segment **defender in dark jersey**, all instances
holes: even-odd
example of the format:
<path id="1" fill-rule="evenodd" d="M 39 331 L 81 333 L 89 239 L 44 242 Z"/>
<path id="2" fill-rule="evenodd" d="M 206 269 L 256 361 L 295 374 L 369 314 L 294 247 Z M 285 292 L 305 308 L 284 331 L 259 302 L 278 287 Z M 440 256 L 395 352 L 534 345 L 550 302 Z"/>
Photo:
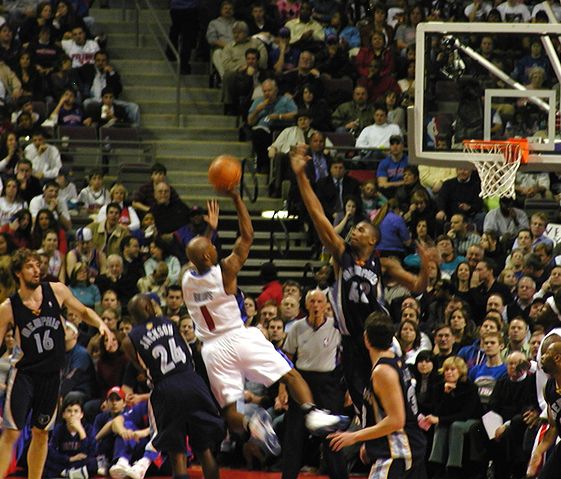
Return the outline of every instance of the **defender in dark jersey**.
<path id="1" fill-rule="evenodd" d="M 542 353 L 541 360 L 543 371 L 550 375 L 544 390 L 544 397 L 547 403 L 548 407 L 549 428 L 545 434 L 542 441 L 536 448 L 530 460 L 527 472 L 527 478 L 535 477 L 545 453 L 553 446 L 555 445 L 553 452 L 549 454 L 545 463 L 539 474 L 539 479 L 555 479 L 560 477 L 561 463 L 561 443 L 555 444 L 557 436 L 561 437 L 561 340 L 558 339 L 553 341 L 546 350 Z"/>
<path id="2" fill-rule="evenodd" d="M 48 432 L 54 425 L 59 394 L 60 372 L 64 362 L 65 349 L 64 324 L 61 309 L 67 307 L 75 312 L 86 323 L 98 329 L 102 336 L 108 337 L 112 334 L 98 315 L 78 301 L 63 283 L 40 283 L 40 260 L 37 254 L 27 249 L 20 249 L 12 256 L 12 272 L 19 282 L 18 291 L 0 305 L 0 344 L 8 328 L 15 328 L 16 347 L 14 351 L 14 364 L 9 374 L 5 400 L 3 430 L 0 440 L 0 477 L 4 478 L 11 459 L 13 448 L 30 412 L 32 431 L 32 438 L 28 453 L 28 478 L 41 479 L 47 452 Z"/>
<path id="3" fill-rule="evenodd" d="M 329 435 L 331 448 L 336 451 L 359 442 L 364 442 L 361 452 L 361 458 L 372 461 L 372 468 L 369 477 L 373 479 L 424 479 L 426 475 L 424 463 L 426 443 L 424 434 L 418 426 L 417 419 L 418 410 L 414 386 L 411 382 L 411 376 L 402 360 L 396 357 L 391 349 L 395 328 L 392 320 L 386 313 L 378 312 L 371 314 L 366 321 L 364 339 L 372 364 L 371 382 L 364 392 L 365 402 L 363 413 L 363 421 L 365 428 L 354 432 L 342 432 Z"/>
<path id="4" fill-rule="evenodd" d="M 156 435 L 152 440 L 154 446 L 157 450 L 168 453 L 171 457 L 174 479 L 187 478 L 187 468 L 185 451 L 187 434 L 191 445 L 201 462 L 205 479 L 219 479 L 219 470 L 211 448 L 222 440 L 225 434 L 225 425 L 205 383 L 199 375 L 195 372 L 190 350 L 174 323 L 166 318 L 156 316 L 152 302 L 147 295 L 135 295 L 128 304 L 128 311 L 137 324 L 121 344 L 130 360 L 148 374 L 153 385 L 150 402 L 155 420 Z"/>
<path id="5" fill-rule="evenodd" d="M 400 284 L 413 292 L 422 292 L 426 289 L 429 274 L 427 265 L 433 256 L 427 249 L 419 244 L 418 251 L 421 258 L 421 269 L 418 277 L 404 270 L 399 262 L 391 258 L 380 258 L 376 253 L 376 246 L 380 239 L 378 229 L 365 220 L 354 227 L 348 244 L 336 233 L 330 220 L 326 217 L 321 204 L 313 190 L 305 172 L 306 164 L 311 158 L 307 155 L 307 146 L 301 145 L 291 151 L 291 165 L 296 176 L 301 196 L 322 243 L 332 256 L 335 261 L 334 267 L 335 283 L 330 290 L 330 297 L 338 326 L 342 334 L 343 354 L 342 361 L 348 389 L 354 404 L 359 411 L 362 409 L 364 388 L 368 385 L 371 365 L 363 340 L 364 323 L 369 314 L 376 311 L 385 311 L 382 278 L 382 270 Z"/>

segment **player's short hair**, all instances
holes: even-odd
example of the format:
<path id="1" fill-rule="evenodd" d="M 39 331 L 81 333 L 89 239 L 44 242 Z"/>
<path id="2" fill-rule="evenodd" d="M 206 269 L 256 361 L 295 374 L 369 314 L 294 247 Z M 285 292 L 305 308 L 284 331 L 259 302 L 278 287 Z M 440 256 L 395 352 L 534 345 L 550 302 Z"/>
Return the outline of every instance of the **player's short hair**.
<path id="1" fill-rule="evenodd" d="M 35 251 L 25 248 L 16 250 L 12 255 L 11 260 L 11 269 L 14 276 L 22 270 L 25 264 L 30 260 L 35 260 L 40 262 L 40 258 L 39 254 Z"/>
<path id="2" fill-rule="evenodd" d="M 391 347 L 395 333 L 395 326 L 390 316 L 384 312 L 374 312 L 368 316 L 365 322 L 365 333 L 369 343 L 372 347 L 381 350 L 385 350 Z"/>

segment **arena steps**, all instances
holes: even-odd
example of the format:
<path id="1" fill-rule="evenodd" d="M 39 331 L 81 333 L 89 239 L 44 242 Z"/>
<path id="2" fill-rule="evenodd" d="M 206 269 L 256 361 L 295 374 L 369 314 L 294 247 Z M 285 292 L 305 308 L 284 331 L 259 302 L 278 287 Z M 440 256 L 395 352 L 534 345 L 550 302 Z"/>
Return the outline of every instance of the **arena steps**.
<path id="1" fill-rule="evenodd" d="M 166 164 L 171 182 L 187 205 L 205 205 L 207 199 L 218 197 L 206 180 L 208 165 L 218 154 L 229 153 L 245 159 L 251 157 L 250 143 L 237 141 L 236 118 L 224 116 L 220 90 L 209 88 L 209 63 L 192 61 L 192 75 L 181 77 L 181 91 L 180 122 L 176 117 L 176 101 L 175 64 L 166 60 L 148 32 L 154 21 L 145 11 L 141 13 L 141 28 L 137 47 L 135 18 L 132 10 L 124 13 L 118 7 L 109 10 L 92 9 L 99 31 L 107 32 L 110 61 L 120 73 L 124 87 L 122 99 L 139 103 L 142 117 L 142 138 L 155 144 L 155 160 Z M 282 200 L 267 197 L 267 178 L 263 175 L 256 175 L 259 189 L 258 199 L 254 204 L 245 196 L 246 203 L 252 215 L 255 237 L 249 258 L 239 277 L 239 284 L 247 293 L 260 293 L 259 269 L 262 263 L 272 259 L 277 263 L 280 280 L 295 279 L 309 285 L 312 280 L 311 267 L 318 267 L 318 262 L 313 260 L 309 246 L 297 220 L 283 221 L 290 234 L 285 233 L 280 223 L 261 217 L 261 211 L 281 209 Z M 229 199 L 221 199 L 220 233 L 223 252 L 229 254 L 237 236 L 238 223 Z M 158 16 L 166 28 L 169 24 L 169 14 L 165 0 L 159 0 Z M 248 176 L 246 184 L 253 194 L 253 183 Z M 274 232 L 272 248 L 270 247 L 271 228 Z M 303 279 L 303 271 L 308 270 L 307 279 Z"/>

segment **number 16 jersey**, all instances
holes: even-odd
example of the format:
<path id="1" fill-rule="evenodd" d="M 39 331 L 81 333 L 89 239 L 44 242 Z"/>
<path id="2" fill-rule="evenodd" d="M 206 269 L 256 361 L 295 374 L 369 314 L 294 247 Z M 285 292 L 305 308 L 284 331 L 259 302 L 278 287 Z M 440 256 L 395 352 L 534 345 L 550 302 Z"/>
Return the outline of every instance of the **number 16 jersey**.
<path id="1" fill-rule="evenodd" d="M 214 265 L 206 273 L 200 274 L 195 270 L 189 270 L 185 272 L 182 282 L 183 297 L 189 313 L 195 324 L 195 332 L 198 338 L 203 342 L 211 340 L 231 331 L 245 327 L 238 302 L 235 295 L 225 293 L 223 282 L 222 273 L 220 265 Z"/>

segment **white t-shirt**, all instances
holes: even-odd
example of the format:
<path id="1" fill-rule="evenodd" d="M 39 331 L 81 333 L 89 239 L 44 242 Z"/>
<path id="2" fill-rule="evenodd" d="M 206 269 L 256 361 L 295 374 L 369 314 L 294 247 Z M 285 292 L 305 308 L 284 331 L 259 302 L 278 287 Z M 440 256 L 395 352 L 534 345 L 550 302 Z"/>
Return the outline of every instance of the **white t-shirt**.
<path id="1" fill-rule="evenodd" d="M 487 3 L 481 3 L 479 9 L 476 14 L 475 21 L 480 22 L 485 21 L 487 16 L 492 9 L 491 5 Z M 471 15 L 475 7 L 473 2 L 472 4 L 467 5 L 465 9 L 464 8 L 464 13 L 467 18 Z"/>
<path id="2" fill-rule="evenodd" d="M 398 125 L 389 123 L 385 123 L 384 125 L 377 125 L 375 124 L 365 127 L 360 134 L 356 142 L 356 147 L 363 148 L 389 148 L 389 140 L 392 135 L 402 135 L 401 131 Z"/>
<path id="3" fill-rule="evenodd" d="M 553 3 L 550 3 L 550 6 L 558 22 L 561 22 L 561 5 L 559 5 L 557 1 Z M 544 1 L 534 6 L 533 10 L 532 11 L 532 15 L 531 15 L 533 19 L 535 18 L 538 12 L 542 11 L 546 12 L 544 4 L 548 2 Z"/>
<path id="4" fill-rule="evenodd" d="M 8 202 L 5 197 L 0 197 L 0 226 L 9 223 L 11 219 L 16 213 L 22 209 L 28 207 L 26 202 L 15 201 L 12 203 Z"/>
<path id="5" fill-rule="evenodd" d="M 519 4 L 512 6 L 507 2 L 503 2 L 503 3 L 497 6 L 497 10 L 500 12 L 502 21 L 510 23 L 516 23 L 529 22 L 531 18 L 530 12 L 528 8 L 525 4 Z"/>
<path id="6" fill-rule="evenodd" d="M 93 40 L 86 40 L 85 44 L 81 46 L 77 45 L 73 40 L 63 40 L 61 43 L 65 52 L 72 60 L 72 68 L 77 68 L 87 64 L 93 64 L 95 53 L 100 50 L 98 43 Z"/>

